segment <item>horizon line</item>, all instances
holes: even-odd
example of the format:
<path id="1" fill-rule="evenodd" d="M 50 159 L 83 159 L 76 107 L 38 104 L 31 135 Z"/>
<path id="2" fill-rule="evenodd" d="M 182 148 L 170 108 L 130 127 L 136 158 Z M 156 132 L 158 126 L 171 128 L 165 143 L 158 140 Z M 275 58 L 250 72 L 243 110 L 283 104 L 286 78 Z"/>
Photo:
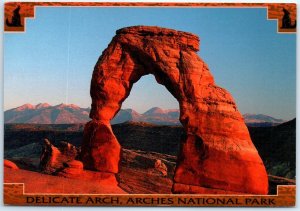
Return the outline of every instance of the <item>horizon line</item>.
<path id="1" fill-rule="evenodd" d="M 9 108 L 3 111 L 6 112 L 10 110 L 16 109 L 26 105 L 31 106 L 33 106 L 32 110 L 33 108 L 34 110 L 36 106 L 45 104 L 50 105 L 47 107 L 54 107 L 62 105 L 69 106 L 77 107 L 81 109 L 91 109 L 91 107 L 81 107 L 73 103 L 68 104 L 63 102 L 58 104 L 53 105 L 45 102 L 41 103 L 34 104 L 30 103 L 26 103 L 16 107 Z M 140 114 L 143 114 L 152 109 L 156 108 L 160 109 L 164 111 L 169 110 L 178 110 L 180 113 L 180 109 L 178 108 L 163 108 L 156 106 L 155 106 L 148 109 L 144 112 L 139 112 L 137 111 L 133 108 L 123 108 L 121 107 L 119 111 L 121 110 L 125 110 L 129 109 L 134 111 Z M 247 112 L 243 113 L 240 112 L 242 116 L 249 114 L 252 115 L 262 115 L 271 117 L 275 119 L 280 119 L 286 121 L 287 121 L 286 119 L 282 118 L 278 118 L 268 114 L 256 113 L 251 113 Z M 295 117 L 290 119 L 291 120 L 292 120 L 298 116 L 296 115 Z"/>

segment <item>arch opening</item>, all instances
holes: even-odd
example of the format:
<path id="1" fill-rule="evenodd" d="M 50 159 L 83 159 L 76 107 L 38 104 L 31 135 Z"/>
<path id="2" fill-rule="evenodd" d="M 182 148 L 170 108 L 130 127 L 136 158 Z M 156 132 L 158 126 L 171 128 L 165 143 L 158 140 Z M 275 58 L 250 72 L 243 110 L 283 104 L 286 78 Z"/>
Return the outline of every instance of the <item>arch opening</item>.
<path id="1" fill-rule="evenodd" d="M 128 97 L 122 104 L 121 110 L 117 114 L 111 122 L 113 132 L 122 148 L 119 164 L 119 171 L 117 175 L 120 187 L 127 192 L 136 194 L 143 193 L 149 194 L 152 193 L 170 193 L 173 185 L 173 180 L 177 157 L 180 146 L 180 139 L 184 132 L 183 128 L 179 120 L 179 106 L 177 100 L 168 92 L 164 86 L 159 85 L 152 74 L 144 76 L 134 84 Z"/>
<path id="2" fill-rule="evenodd" d="M 151 74 L 142 76 L 140 80 L 134 83 L 129 95 L 121 104 L 121 108 L 111 121 L 111 125 L 116 124 L 123 123 L 127 121 L 140 122 L 151 123 L 161 125 L 181 125 L 179 118 L 179 103 L 163 85 L 157 83 L 155 77 Z"/>

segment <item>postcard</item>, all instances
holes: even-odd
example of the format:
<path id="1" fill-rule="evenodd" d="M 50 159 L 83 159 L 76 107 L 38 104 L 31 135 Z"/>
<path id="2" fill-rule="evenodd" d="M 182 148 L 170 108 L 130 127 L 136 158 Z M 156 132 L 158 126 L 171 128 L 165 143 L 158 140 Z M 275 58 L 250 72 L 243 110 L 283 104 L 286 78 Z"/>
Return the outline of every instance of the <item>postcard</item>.
<path id="1" fill-rule="evenodd" d="M 4 204 L 27 206 L 155 206 L 240 207 L 295 207 L 296 186 L 296 3 L 239 3 L 93 2 L 7 2 L 4 6 L 4 106 Z"/>

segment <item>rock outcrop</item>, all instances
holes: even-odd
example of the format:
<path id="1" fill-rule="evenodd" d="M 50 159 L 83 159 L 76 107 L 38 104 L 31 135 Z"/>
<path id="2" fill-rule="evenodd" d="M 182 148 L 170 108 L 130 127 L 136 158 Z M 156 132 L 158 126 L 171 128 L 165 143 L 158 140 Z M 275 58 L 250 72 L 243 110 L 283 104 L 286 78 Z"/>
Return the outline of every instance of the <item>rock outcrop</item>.
<path id="1" fill-rule="evenodd" d="M 16 170 L 17 170 L 20 168 L 13 162 L 5 159 L 4 162 L 4 167 Z"/>
<path id="2" fill-rule="evenodd" d="M 77 160 L 73 160 L 63 164 L 66 166 L 62 170 L 57 173 L 58 176 L 61 176 L 69 178 L 80 178 L 83 172 L 83 166 L 82 162 L 81 162 Z"/>
<path id="3" fill-rule="evenodd" d="M 61 142 L 59 147 L 55 147 L 48 139 L 44 139 L 44 142 L 42 152 L 40 158 L 40 163 L 39 167 L 41 171 L 42 172 L 48 174 L 52 174 L 57 172 L 65 168 L 65 165 L 69 162 L 75 160 L 78 154 L 76 147 L 69 143 L 63 141 Z"/>
<path id="4" fill-rule="evenodd" d="M 167 176 L 168 172 L 167 166 L 160 160 L 156 160 L 154 165 L 155 169 L 161 173 L 163 177 L 164 176 Z"/>
<path id="5" fill-rule="evenodd" d="M 166 87 L 171 94 L 178 100 L 180 107 L 180 120 L 188 136 L 182 138 L 182 145 L 175 172 L 173 193 L 188 193 L 192 185 L 193 192 L 210 193 L 237 193 L 268 194 L 268 178 L 262 161 L 250 138 L 248 130 L 239 111 L 230 93 L 216 85 L 207 65 L 198 55 L 199 45 L 199 38 L 194 34 L 157 27 L 136 26 L 117 30 L 116 35 L 102 54 L 97 63 L 92 76 L 90 93 L 92 98 L 90 117 L 93 119 L 85 127 L 82 148 L 82 157 L 85 168 L 106 172 L 117 173 L 120 156 L 120 146 L 111 128 L 110 121 L 120 109 L 123 102 L 128 96 L 134 83 L 138 81 L 143 75 L 153 74 L 158 82 Z"/>

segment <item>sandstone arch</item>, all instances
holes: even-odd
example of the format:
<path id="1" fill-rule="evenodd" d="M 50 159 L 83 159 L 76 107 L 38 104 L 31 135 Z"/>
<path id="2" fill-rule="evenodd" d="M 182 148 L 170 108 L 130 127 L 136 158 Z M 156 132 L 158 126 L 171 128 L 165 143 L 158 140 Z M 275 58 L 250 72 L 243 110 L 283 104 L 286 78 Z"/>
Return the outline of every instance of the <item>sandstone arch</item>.
<path id="1" fill-rule="evenodd" d="M 92 77 L 90 93 L 92 98 L 92 106 L 90 114 L 92 121 L 86 124 L 84 131 L 84 139 L 82 145 L 82 157 L 85 168 L 99 171 L 117 173 L 120 154 L 120 146 L 111 129 L 110 121 L 119 110 L 123 101 L 127 98 L 134 83 L 147 74 L 153 74 L 158 82 L 166 87 L 171 94 L 178 100 L 180 107 L 180 120 L 185 129 L 187 135 L 182 141 L 181 153 L 178 159 L 173 188 L 173 193 L 241 193 L 268 194 L 268 181 L 266 171 L 261 159 L 251 140 L 247 129 L 232 97 L 226 90 L 217 86 L 207 66 L 196 53 L 199 49 L 199 38 L 193 34 L 164 28 L 143 26 L 135 26 L 118 30 L 115 37 L 104 51 L 96 64 Z"/>

